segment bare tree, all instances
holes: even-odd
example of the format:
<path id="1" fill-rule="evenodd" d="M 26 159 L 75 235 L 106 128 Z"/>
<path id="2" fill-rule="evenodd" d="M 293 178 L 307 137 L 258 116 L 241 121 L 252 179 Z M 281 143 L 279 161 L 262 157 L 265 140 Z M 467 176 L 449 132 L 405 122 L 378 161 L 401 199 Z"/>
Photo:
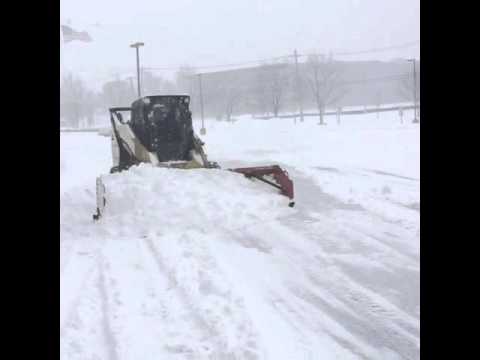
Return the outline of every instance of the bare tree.
<path id="1" fill-rule="evenodd" d="M 79 127 L 80 121 L 83 116 L 85 104 L 84 102 L 87 90 L 82 80 L 79 78 L 74 77 L 72 73 L 68 73 L 63 79 L 60 96 L 61 104 L 61 112 L 67 124 L 73 127 Z"/>
<path id="2" fill-rule="evenodd" d="M 172 94 L 176 92 L 176 84 L 173 82 L 163 78 L 163 77 L 153 73 L 149 71 L 144 70 L 142 78 L 142 87 L 145 94 L 155 95 L 162 94 Z"/>
<path id="3" fill-rule="evenodd" d="M 154 75 L 151 71 L 143 70 L 142 73 L 142 79 L 141 83 L 142 89 L 142 93 L 146 95 L 150 95 L 159 93 L 162 86 L 162 81 L 161 77 Z"/>
<path id="4" fill-rule="evenodd" d="M 188 94 L 191 96 L 190 108 L 193 113 L 197 113 L 198 105 L 199 102 L 197 98 L 198 90 L 197 92 L 196 76 L 197 72 L 195 68 L 191 66 L 186 65 L 177 70 L 175 77 L 175 82 L 177 91 L 181 93 Z"/>
<path id="5" fill-rule="evenodd" d="M 105 83 L 102 88 L 102 96 L 103 102 L 106 107 L 121 106 L 129 106 L 136 98 L 137 96 L 130 80 L 113 80 Z"/>
<path id="6" fill-rule="evenodd" d="M 319 125 L 324 125 L 324 113 L 327 106 L 337 103 L 345 94 L 347 92 L 341 87 L 340 80 L 340 70 L 338 64 L 334 62 L 331 58 L 327 59 L 323 56 L 315 55 L 308 56 L 307 65 L 307 72 L 308 70 L 307 80 L 319 112 Z"/>
<path id="7" fill-rule="evenodd" d="M 84 103 L 84 109 L 83 114 L 86 118 L 87 122 L 87 126 L 92 127 L 95 125 L 95 112 L 97 108 L 98 105 L 97 96 L 93 91 L 87 90 L 85 94 Z"/>
<path id="8" fill-rule="evenodd" d="M 247 103 L 252 99 L 245 96 L 244 86 L 241 81 L 241 75 L 234 72 L 224 72 L 215 74 L 217 77 L 216 81 L 204 81 L 204 96 L 206 108 L 210 114 L 215 116 L 218 121 L 224 119 L 229 122 L 233 121 L 232 115 L 241 110 L 241 105 Z"/>
<path id="9" fill-rule="evenodd" d="M 262 67 L 258 67 L 255 77 L 250 90 L 247 94 L 247 99 L 253 111 L 254 112 L 259 114 L 264 115 L 269 112 L 269 104 L 267 90 L 264 79 L 264 70 Z"/>
<path id="10" fill-rule="evenodd" d="M 225 86 L 224 101 L 224 109 L 225 117 L 226 121 L 231 122 L 233 121 L 232 116 L 233 115 L 240 100 L 240 93 L 239 89 L 234 86 L 227 86 L 226 88 Z"/>
<path id="11" fill-rule="evenodd" d="M 252 117 L 259 114 L 264 115 L 267 111 L 268 107 L 264 100 L 266 98 L 260 94 L 261 89 L 258 86 L 256 82 L 250 87 L 248 92 L 246 92 L 244 102 L 246 110 L 250 113 Z"/>
<path id="12" fill-rule="evenodd" d="M 275 117 L 277 117 L 284 103 L 286 97 L 289 84 L 287 65 L 282 63 L 280 64 L 265 64 L 260 67 L 258 79 L 258 94 L 262 107 L 268 108 Z"/>

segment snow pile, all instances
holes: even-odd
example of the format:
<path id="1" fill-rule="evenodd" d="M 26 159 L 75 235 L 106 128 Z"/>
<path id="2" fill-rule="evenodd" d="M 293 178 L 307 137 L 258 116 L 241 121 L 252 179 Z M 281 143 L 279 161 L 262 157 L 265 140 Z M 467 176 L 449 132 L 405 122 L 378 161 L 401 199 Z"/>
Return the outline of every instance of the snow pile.
<path id="1" fill-rule="evenodd" d="M 287 207 L 288 199 L 278 194 L 276 189 L 268 187 L 262 183 L 246 179 L 243 175 L 225 170 L 213 169 L 193 169 L 189 170 L 157 168 L 147 164 L 131 167 L 130 171 L 102 176 L 106 191 L 107 204 L 105 214 L 105 221 L 117 223 L 121 220 L 121 226 L 130 229 L 135 228 L 147 232 L 158 229 L 173 231 L 197 230 L 208 232 L 219 226 L 234 230 L 256 223 L 273 220 L 283 215 L 290 214 L 294 211 Z"/>

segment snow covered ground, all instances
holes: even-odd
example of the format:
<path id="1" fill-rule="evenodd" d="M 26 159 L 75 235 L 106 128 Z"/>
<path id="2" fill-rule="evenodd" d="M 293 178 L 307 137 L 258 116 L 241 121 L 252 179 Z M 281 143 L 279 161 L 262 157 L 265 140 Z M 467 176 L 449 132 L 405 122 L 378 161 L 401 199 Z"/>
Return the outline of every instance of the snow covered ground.
<path id="1" fill-rule="evenodd" d="M 279 164 L 288 170 L 295 183 L 296 208 L 288 208 L 287 200 L 263 184 L 252 182 L 237 174 L 219 170 L 165 170 L 143 165 L 127 172 L 106 177 L 109 205 L 104 218 L 96 225 L 90 219 L 95 207 L 95 176 L 108 173 L 111 162 L 109 139 L 95 134 L 63 133 L 60 139 L 61 217 L 60 268 L 61 298 L 60 319 L 62 359 L 276 359 L 419 359 L 419 209 L 419 126 L 401 123 L 396 112 L 343 117 L 342 125 L 318 126 L 312 118 L 296 125 L 290 120 L 255 120 L 242 116 L 234 123 L 207 121 L 204 139 L 209 157 L 224 167 Z M 413 114 L 406 110 L 404 119 L 409 121 Z"/>

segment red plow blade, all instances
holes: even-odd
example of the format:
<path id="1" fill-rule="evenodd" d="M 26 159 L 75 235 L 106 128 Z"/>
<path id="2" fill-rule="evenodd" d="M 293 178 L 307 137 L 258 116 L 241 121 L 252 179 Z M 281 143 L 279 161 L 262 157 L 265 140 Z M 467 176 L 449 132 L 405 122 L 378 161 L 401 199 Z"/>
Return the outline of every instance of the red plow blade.
<path id="1" fill-rule="evenodd" d="M 254 178 L 270 185 L 280 190 L 281 194 L 288 197 L 290 200 L 289 206 L 293 207 L 295 203 L 294 200 L 294 188 L 293 181 L 289 177 L 288 172 L 277 165 L 273 165 L 271 166 L 252 167 L 229 169 L 230 170 L 244 175 L 248 178 Z"/>

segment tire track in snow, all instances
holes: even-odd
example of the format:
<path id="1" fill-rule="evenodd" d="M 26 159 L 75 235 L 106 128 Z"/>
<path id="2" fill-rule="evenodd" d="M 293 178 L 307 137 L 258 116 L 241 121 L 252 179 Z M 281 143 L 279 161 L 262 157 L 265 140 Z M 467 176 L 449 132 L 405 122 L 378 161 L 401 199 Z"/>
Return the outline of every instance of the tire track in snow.
<path id="1" fill-rule="evenodd" d="M 348 324 L 347 328 L 354 334 L 375 347 L 385 347 L 408 359 L 417 359 L 419 355 L 419 320 L 399 308 L 393 305 L 377 293 L 373 293 L 365 287 L 365 282 L 360 283 L 351 279 L 340 267 L 337 271 L 333 272 L 328 276 L 321 276 L 324 281 L 316 281 L 316 288 L 326 289 L 341 301 L 348 305 L 363 320 L 359 321 L 358 317 L 353 317 L 345 312 L 331 307 L 320 298 L 316 298 L 309 296 L 308 301 L 329 312 L 339 323 Z M 392 257 L 401 263 L 406 263 L 412 266 L 418 265 L 418 259 L 413 258 L 397 248 L 374 237 L 360 231 L 352 224 L 342 224 L 345 231 L 350 225 L 354 232 L 348 236 L 352 239 L 368 236 L 365 240 L 370 239 L 375 241 L 362 241 L 362 243 L 371 246 L 375 244 L 371 249 L 377 252 L 389 254 L 385 259 Z M 380 265 L 389 267 L 388 261 Z M 299 227 L 295 225 L 295 230 L 298 235 Z M 377 358 L 382 359 L 385 354 L 380 354 Z M 329 241 L 334 241 L 335 237 L 331 237 Z M 321 241 L 327 237 L 319 237 Z M 335 223 L 338 227 L 338 218 Z M 327 252 L 324 257 L 329 257 Z M 380 266 L 377 271 L 382 271 Z M 316 279 L 314 274 L 311 279 Z M 320 217 L 317 221 L 323 221 Z M 395 288 L 394 282 L 391 287 Z"/>
<path id="2" fill-rule="evenodd" d="M 306 267 L 308 276 L 319 289 L 326 289 L 340 301 L 348 305 L 362 320 L 362 322 L 343 311 L 339 312 L 330 307 L 329 312 L 333 313 L 343 323 L 351 325 L 356 329 L 355 333 L 364 334 L 366 329 L 370 329 L 371 335 L 366 337 L 367 341 L 371 340 L 382 339 L 383 343 L 412 359 L 418 356 L 419 323 L 417 319 L 389 301 L 377 292 L 368 289 L 365 284 L 354 280 L 343 271 L 335 261 L 330 263 L 335 266 L 334 271 L 319 271 L 318 267 L 326 266 L 325 259 L 333 260 L 326 251 L 322 254 L 323 261 L 311 257 L 308 261 L 309 254 L 302 254 L 302 249 L 308 249 L 308 246 L 296 246 L 298 255 L 307 264 L 319 264 L 315 266 Z M 403 259 L 402 263 L 412 264 L 412 259 L 398 252 L 394 253 L 382 246 L 378 246 L 378 241 L 370 242 L 372 252 L 385 251 L 398 259 Z M 352 240 L 365 234 L 355 229 L 349 236 Z M 389 265 L 388 256 L 379 265 Z M 301 230 L 295 227 L 294 233 L 301 234 Z M 328 305 L 323 302 L 322 307 L 328 309 Z M 344 229 L 349 225 L 341 224 Z M 312 239 L 311 233 L 306 239 Z M 384 336 L 385 332 L 391 336 Z M 395 288 L 395 283 L 390 285 Z M 317 240 L 315 244 L 321 244 Z M 375 331 L 382 328 L 383 331 Z M 292 253 L 296 250 L 291 248 Z M 325 272 L 329 275 L 320 274 Z M 317 303 L 321 304 L 320 298 Z M 377 271 L 381 271 L 381 266 Z M 325 238 L 321 237 L 320 241 Z"/>
<path id="3" fill-rule="evenodd" d="M 82 301 L 85 293 L 85 289 L 89 286 L 96 269 L 97 255 L 97 249 L 93 248 L 85 247 L 81 249 L 82 255 L 79 255 L 80 250 L 75 246 L 78 245 L 77 240 L 70 239 L 64 241 L 75 242 L 71 247 L 69 258 L 77 258 L 77 260 L 74 265 L 67 266 L 71 261 L 64 263 L 63 271 L 60 275 L 60 333 L 62 334 L 66 325 L 70 322 L 71 317 L 75 314 L 79 305 Z M 61 256 L 66 254 L 61 254 Z"/>
<path id="4" fill-rule="evenodd" d="M 105 345 L 105 339 L 102 330 L 101 321 L 99 316 L 102 312 L 98 284 L 99 270 L 98 266 L 94 266 L 93 270 L 89 274 L 88 279 L 82 291 L 82 295 L 77 297 L 75 305 L 71 310 L 67 321 L 61 331 L 60 340 L 60 350 L 61 358 L 66 360 L 105 359 L 109 359 L 107 348 Z"/>
<path id="5" fill-rule="evenodd" d="M 315 279 L 315 275 L 312 275 L 313 282 L 319 287 L 326 288 L 340 300 L 349 306 L 359 317 L 354 317 L 343 311 L 329 306 L 319 297 L 311 296 L 305 299 L 313 305 L 327 310 L 339 323 L 348 324 L 347 328 L 354 334 L 376 348 L 388 348 L 407 359 L 418 359 L 418 349 L 419 330 L 416 319 L 411 318 L 401 311 L 395 308 L 378 294 L 371 294 L 363 287 L 342 276 L 331 274 L 329 281 Z"/>
<path id="6" fill-rule="evenodd" d="M 164 272 L 158 271 L 156 262 L 143 240 L 138 238 L 118 239 L 108 241 L 103 256 L 104 262 L 105 290 L 108 295 L 110 326 L 114 331 L 118 346 L 118 350 L 121 359 L 159 359 L 175 357 L 201 359 L 206 357 L 208 344 L 201 344 L 210 337 L 195 320 L 190 308 L 185 307 L 182 300 Z M 141 328 L 141 337 L 137 332 Z"/>
<path id="7" fill-rule="evenodd" d="M 292 295 L 304 303 L 312 305 L 318 309 L 316 318 L 300 320 L 300 323 L 315 323 L 333 336 L 354 353 L 361 354 L 365 358 L 372 358 L 372 353 L 363 343 L 376 348 L 380 345 L 394 350 L 408 358 L 414 358 L 418 353 L 418 319 L 413 318 L 402 310 L 383 299 L 377 294 L 371 292 L 342 274 L 341 269 L 335 266 L 328 253 L 313 250 L 319 246 L 309 238 L 304 238 L 298 230 L 293 231 L 282 224 L 272 225 L 259 226 L 248 235 L 252 242 L 267 243 L 276 259 L 282 258 L 292 274 L 303 273 L 307 280 L 302 286 L 301 275 L 295 275 L 295 280 L 290 281 L 291 291 L 290 296 L 283 294 L 280 287 L 273 290 L 278 298 L 282 299 L 285 306 L 292 309 L 291 313 L 302 314 L 298 309 L 303 307 L 298 301 L 292 301 Z M 316 319 L 320 319 L 326 315 L 339 325 L 342 329 L 333 330 L 337 327 L 330 322 L 330 326 L 324 326 Z M 336 301 L 328 300 L 332 295 Z M 314 277 L 319 273 L 323 275 L 318 278 Z M 382 359 L 383 355 L 379 355 L 375 358 Z M 382 335 L 387 332 L 391 337 Z M 348 301 L 352 297 L 356 301 Z M 282 278 L 288 278 L 287 274 Z"/>
<path id="8" fill-rule="evenodd" d="M 156 246 L 150 236 L 144 239 L 154 258 L 160 271 L 168 276 L 172 287 L 176 288 L 186 307 L 192 310 L 192 316 L 201 327 L 206 330 L 214 345 L 213 355 L 215 359 L 259 359 L 258 337 L 244 308 L 243 299 L 235 295 L 220 270 L 216 265 L 215 261 L 205 249 L 196 248 L 197 243 L 192 240 L 191 235 L 184 234 L 179 238 L 173 238 L 171 242 L 164 245 L 164 252 L 167 247 L 178 246 L 178 250 L 184 257 L 179 260 L 171 253 L 164 258 L 159 254 Z M 198 233 L 200 241 L 207 241 L 206 237 Z M 183 278 L 184 275 L 195 275 L 191 279 Z M 186 241 L 184 246 L 179 245 L 182 241 Z M 168 257 L 170 262 L 166 263 Z"/>
<path id="9" fill-rule="evenodd" d="M 61 330 L 66 320 L 68 322 L 68 313 L 75 313 L 75 308 L 79 302 L 85 287 L 86 282 L 96 266 L 96 259 L 102 240 L 98 235 L 97 230 L 88 218 L 89 210 L 94 203 L 94 198 L 92 193 L 82 188 L 76 188 L 65 193 L 61 194 L 60 205 L 60 288 L 61 292 L 60 323 Z M 81 231 L 76 231 L 76 229 L 81 229 Z"/>
<path id="10" fill-rule="evenodd" d="M 72 300 L 63 306 L 62 301 L 62 294 L 61 297 L 60 320 L 60 337 L 64 334 L 66 326 L 71 322 L 71 320 L 76 314 L 78 306 L 80 305 L 84 297 L 84 291 L 87 287 L 89 282 L 92 278 L 95 269 L 92 266 L 86 273 L 83 277 L 77 290 L 69 294 L 68 298 Z M 63 292 L 68 292 L 68 290 L 63 290 Z M 62 285 L 62 278 L 61 283 Z"/>
<path id="11" fill-rule="evenodd" d="M 385 233 L 382 234 L 380 231 L 372 231 L 371 227 L 364 225 L 367 224 L 375 223 L 375 227 L 379 229 L 384 228 L 385 222 L 380 218 L 373 216 L 370 218 L 367 216 L 364 217 L 363 221 L 347 222 L 346 219 L 338 220 L 343 226 L 344 230 L 351 231 L 353 236 L 360 238 L 362 243 L 369 245 L 377 252 L 382 252 L 387 256 L 391 256 L 390 255 L 403 265 L 415 267 L 419 267 L 419 254 L 414 252 L 413 248 L 401 242 L 402 240 L 407 243 L 411 242 L 413 237 L 412 232 L 402 232 L 403 228 L 396 232 L 397 224 L 392 224 L 385 228 L 394 233 L 399 233 L 404 236 L 396 238 L 388 235 L 388 240 L 385 240 Z M 371 246 L 375 243 L 375 247 Z"/>
<path id="12" fill-rule="evenodd" d="M 110 295 L 107 290 L 105 276 L 105 265 L 104 261 L 103 256 L 99 256 L 98 263 L 99 275 L 97 284 L 100 296 L 101 310 L 101 326 L 104 338 L 108 356 L 108 360 L 119 360 L 120 358 L 118 354 L 118 344 L 114 334 L 112 330 L 111 321 L 110 319 L 112 315 L 111 314 L 109 302 L 110 300 Z"/>
<path id="13" fill-rule="evenodd" d="M 275 307 L 284 318 L 289 322 L 300 326 L 309 328 L 312 334 L 317 334 L 322 332 L 329 336 L 343 348 L 347 350 L 356 358 L 367 360 L 374 359 L 376 355 L 375 349 L 358 339 L 335 319 L 324 312 L 324 309 L 332 308 L 332 305 L 326 301 L 322 300 L 326 308 L 320 308 L 311 304 L 307 299 L 314 297 L 319 300 L 319 296 L 312 293 L 305 294 L 305 288 L 294 289 L 295 294 L 298 298 L 306 301 L 293 301 L 284 300 L 290 297 L 289 295 L 279 298 L 276 302 Z M 338 357 L 345 358 L 345 355 Z M 281 307 L 277 304 L 280 303 Z"/>
<path id="14" fill-rule="evenodd" d="M 96 257 L 94 265 L 90 267 L 82 282 L 82 284 L 69 311 L 68 317 L 61 328 L 60 337 L 62 353 L 68 352 L 67 359 L 75 358 L 82 359 L 94 359 L 119 360 L 117 349 L 118 345 L 112 330 L 110 319 L 109 295 L 106 288 L 103 262 L 100 257 Z"/>
<path id="15" fill-rule="evenodd" d="M 207 330 L 209 336 L 213 337 L 215 334 L 204 320 L 199 314 L 193 311 L 193 307 L 186 293 L 180 286 L 175 277 L 175 274 L 171 271 L 169 271 L 161 256 L 159 254 L 154 244 L 152 239 L 149 237 L 144 238 L 145 243 L 149 250 L 150 255 L 152 256 L 154 260 L 157 265 L 158 272 L 166 277 L 168 281 L 168 285 L 169 289 L 175 289 L 179 296 L 185 307 L 190 309 L 192 312 L 192 319 L 195 319 L 197 326 Z"/>
<path id="16" fill-rule="evenodd" d="M 269 261 L 264 263 L 266 273 L 277 273 L 285 280 L 279 284 L 270 283 L 265 279 L 261 280 L 261 286 L 266 285 L 263 289 L 263 295 L 280 316 L 291 326 L 296 329 L 303 328 L 303 335 L 298 343 L 305 343 L 305 348 L 311 349 L 309 353 L 315 353 L 314 349 L 321 349 L 327 345 L 320 342 L 320 333 L 324 334 L 323 338 L 332 338 L 344 351 L 332 349 L 332 351 L 339 353 L 338 358 L 354 358 L 371 359 L 376 351 L 367 344 L 362 342 L 341 323 L 328 312 L 329 308 L 341 307 L 344 311 L 352 316 L 356 314 L 326 291 L 319 291 L 324 298 L 324 303 L 329 306 L 312 308 L 301 296 L 307 290 L 313 294 L 317 290 L 311 289 L 312 284 L 303 279 L 305 271 L 304 267 L 311 261 L 315 253 L 304 256 L 301 260 L 298 256 L 298 248 L 302 248 L 302 243 L 305 239 L 297 236 L 293 239 L 285 236 L 283 230 L 289 231 L 279 223 L 275 225 L 258 225 L 256 230 L 244 235 L 249 236 L 252 242 L 268 243 L 271 238 L 276 243 L 270 243 L 272 255 L 277 259 L 272 263 L 273 267 L 269 268 Z M 280 267 L 276 266 L 280 257 L 282 259 Z M 249 282 L 256 277 L 250 276 Z M 291 239 L 295 244 L 288 243 Z M 328 262 L 322 265 L 328 266 Z M 257 279 L 262 277 L 257 275 Z"/>
<path id="17" fill-rule="evenodd" d="M 339 324 L 329 319 L 317 310 L 315 314 L 311 311 L 304 311 L 305 307 L 295 299 L 288 287 L 290 281 L 302 281 L 301 270 L 301 263 L 287 257 L 285 249 L 281 249 L 271 241 L 282 243 L 284 239 L 276 237 L 277 234 L 268 227 L 265 237 L 257 235 L 267 228 L 258 224 L 256 229 L 249 227 L 247 231 L 240 232 L 226 233 L 224 237 L 230 240 L 216 245 L 222 249 L 216 253 L 225 254 L 223 264 L 232 278 L 236 279 L 250 311 L 255 317 L 254 321 L 260 332 L 266 339 L 268 358 L 277 359 L 313 358 L 313 354 L 325 358 L 357 359 L 358 357 L 352 349 L 341 344 L 325 329 L 329 330 L 333 327 L 340 328 Z M 263 243 L 260 248 L 250 245 L 257 242 Z M 328 321 L 330 326 L 324 326 L 323 321 Z M 272 339 L 272 329 L 276 330 Z M 249 238 L 248 243 L 243 238 Z M 264 251 L 266 246 L 269 251 Z"/>

